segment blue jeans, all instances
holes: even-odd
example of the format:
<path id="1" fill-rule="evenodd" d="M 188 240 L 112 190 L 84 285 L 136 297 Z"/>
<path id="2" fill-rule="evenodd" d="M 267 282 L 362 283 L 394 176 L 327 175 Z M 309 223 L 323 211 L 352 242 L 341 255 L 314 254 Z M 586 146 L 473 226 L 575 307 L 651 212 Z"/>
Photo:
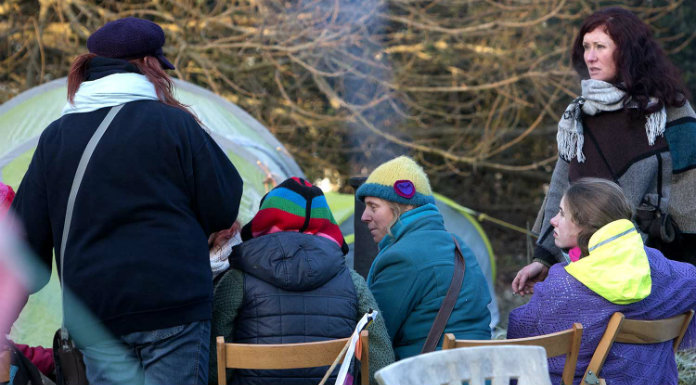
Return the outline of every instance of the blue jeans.
<path id="1" fill-rule="evenodd" d="M 87 378 L 90 384 L 127 384 L 142 385 L 179 384 L 184 385 L 207 384 L 210 340 L 210 321 L 200 321 L 168 328 L 140 332 L 135 332 L 87 346 L 80 349 L 83 354 Z"/>

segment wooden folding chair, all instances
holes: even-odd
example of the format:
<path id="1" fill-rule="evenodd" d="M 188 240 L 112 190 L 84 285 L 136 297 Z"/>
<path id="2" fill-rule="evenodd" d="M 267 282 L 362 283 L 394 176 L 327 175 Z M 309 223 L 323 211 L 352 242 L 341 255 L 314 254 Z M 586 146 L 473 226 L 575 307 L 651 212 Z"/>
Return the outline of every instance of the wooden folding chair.
<path id="1" fill-rule="evenodd" d="M 4 384 L 9 382 L 10 380 L 11 350 L 0 350 L 0 383 Z M 0 343 L 0 348 L 2 347 Z"/>
<path id="2" fill-rule="evenodd" d="M 539 336 L 517 339 L 495 340 L 456 340 L 454 334 L 450 333 L 445 333 L 442 350 L 464 347 L 506 345 L 516 345 L 539 346 L 543 347 L 546 351 L 547 357 L 553 357 L 562 355 L 566 356 L 565 366 L 562 375 L 562 383 L 568 385 L 573 383 L 582 336 L 583 328 L 580 323 L 574 323 L 570 329 L 554 333 Z"/>
<path id="3" fill-rule="evenodd" d="M 345 338 L 318 342 L 281 344 L 251 344 L 225 343 L 223 336 L 218 336 L 216 340 L 218 385 L 227 385 L 226 369 L 289 369 L 318 367 L 331 365 L 351 338 Z M 369 369 L 368 336 L 367 330 L 363 330 L 360 335 L 362 349 L 361 358 L 361 385 L 369 385 Z"/>
<path id="4" fill-rule="evenodd" d="M 581 385 L 595 385 L 604 383 L 603 379 L 598 378 L 602 367 L 614 342 L 636 344 L 654 344 L 674 340 L 673 349 L 675 353 L 685 334 L 690 322 L 694 315 L 694 309 L 683 314 L 662 320 L 637 320 L 625 319 L 624 313 L 618 312 L 614 313 L 610 319 L 606 329 L 591 359 L 584 376 Z"/>

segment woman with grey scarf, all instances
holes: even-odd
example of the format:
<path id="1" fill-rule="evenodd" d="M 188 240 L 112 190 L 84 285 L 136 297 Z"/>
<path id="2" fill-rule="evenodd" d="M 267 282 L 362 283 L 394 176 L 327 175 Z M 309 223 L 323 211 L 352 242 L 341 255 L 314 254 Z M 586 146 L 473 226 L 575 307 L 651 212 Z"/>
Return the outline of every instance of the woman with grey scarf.
<path id="1" fill-rule="evenodd" d="M 607 8 L 596 12 L 584 20 L 572 47 L 572 64 L 581 78 L 582 94 L 567 107 L 558 124 L 557 140 L 559 156 L 548 191 L 537 218 L 535 229 L 539 234 L 533 262 L 520 270 L 512 283 L 513 292 L 524 295 L 532 293 L 534 284 L 545 278 L 551 265 L 558 262 L 568 263 L 567 253 L 554 245 L 555 232 L 549 221 L 558 211 L 562 194 L 572 182 L 583 177 L 597 177 L 611 180 L 620 185 L 636 210 L 633 219 L 647 245 L 661 250 L 668 258 L 696 263 L 696 201 L 691 197 L 696 188 L 696 116 L 687 99 L 688 93 L 680 77 L 680 72 L 668 59 L 654 38 L 648 26 L 631 12 L 621 8 Z"/>

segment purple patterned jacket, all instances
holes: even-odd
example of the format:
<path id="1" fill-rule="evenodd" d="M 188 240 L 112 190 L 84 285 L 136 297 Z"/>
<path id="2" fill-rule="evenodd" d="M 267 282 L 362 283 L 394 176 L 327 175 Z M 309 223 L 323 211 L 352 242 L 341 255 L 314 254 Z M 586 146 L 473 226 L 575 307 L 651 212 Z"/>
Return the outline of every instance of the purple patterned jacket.
<path id="1" fill-rule="evenodd" d="M 658 250 L 646 247 L 651 270 L 652 288 L 650 295 L 641 301 L 626 305 L 618 305 L 610 302 L 592 291 L 568 273 L 560 263 L 552 266 L 545 281 L 536 284 L 532 298 L 529 303 L 511 311 L 507 338 L 520 338 L 557 332 L 571 327 L 574 322 L 580 322 L 584 327 L 574 384 L 579 384 L 596 347 L 612 314 L 618 311 L 622 312 L 630 319 L 656 319 L 667 318 L 696 308 L 696 267 L 690 264 L 667 260 Z M 644 345 L 614 343 L 599 376 L 606 379 L 608 385 L 655 385 L 676 385 L 679 381 L 671 341 L 660 344 Z M 549 358 L 549 369 L 553 384 L 560 384 L 565 356 Z M 696 316 L 688 329 L 680 348 L 696 347 Z"/>

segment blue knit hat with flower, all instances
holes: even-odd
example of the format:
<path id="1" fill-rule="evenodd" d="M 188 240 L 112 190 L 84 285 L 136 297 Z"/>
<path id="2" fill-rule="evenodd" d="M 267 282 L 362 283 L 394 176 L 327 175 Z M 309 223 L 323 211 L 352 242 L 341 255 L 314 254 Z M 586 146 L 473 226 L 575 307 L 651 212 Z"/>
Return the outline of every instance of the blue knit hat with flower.
<path id="1" fill-rule="evenodd" d="M 375 169 L 369 176 L 363 185 L 359 187 L 356 193 L 358 197 L 361 201 L 370 196 L 380 198 L 385 200 L 417 207 L 430 203 L 434 204 L 435 202 L 428 178 L 421 166 L 410 158 L 405 156 L 401 156 L 384 163 Z"/>

